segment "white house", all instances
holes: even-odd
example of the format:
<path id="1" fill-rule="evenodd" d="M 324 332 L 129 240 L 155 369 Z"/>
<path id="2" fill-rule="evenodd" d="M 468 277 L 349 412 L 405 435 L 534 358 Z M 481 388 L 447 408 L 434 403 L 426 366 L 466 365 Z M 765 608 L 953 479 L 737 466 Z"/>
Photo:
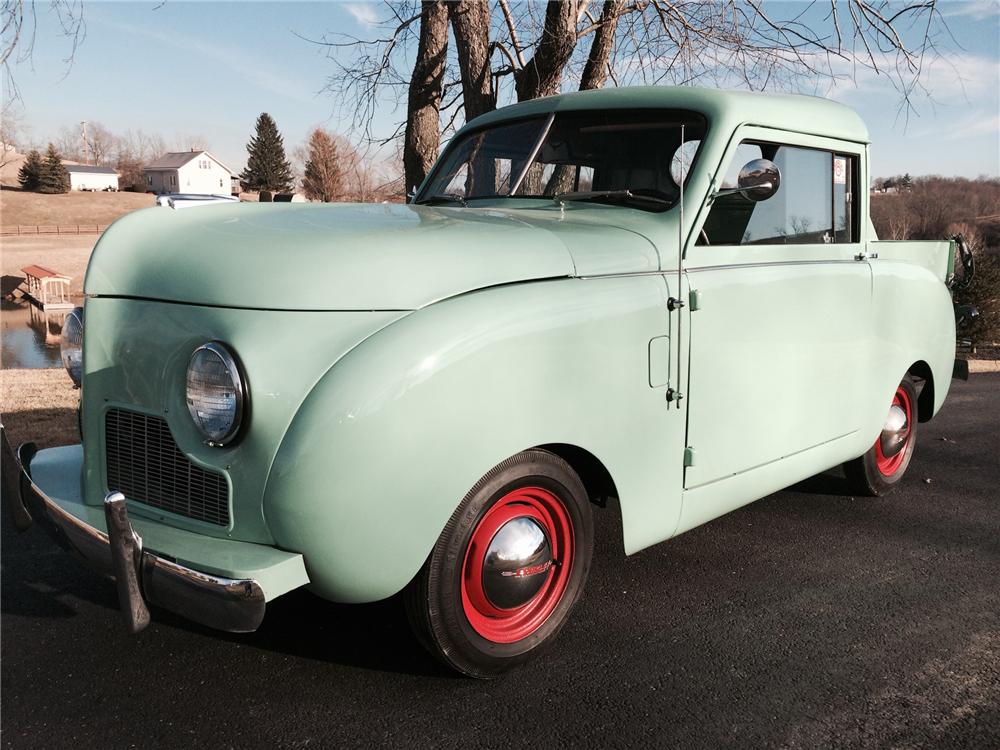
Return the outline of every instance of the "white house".
<path id="1" fill-rule="evenodd" d="M 119 187 L 118 175 L 114 168 L 63 163 L 70 176 L 70 190 L 85 190 L 96 191 L 113 190 L 117 191 Z"/>
<path id="2" fill-rule="evenodd" d="M 173 152 L 167 153 L 146 166 L 144 170 L 147 191 L 159 194 L 174 193 L 231 195 L 232 174 L 230 169 L 206 151 L 193 150 L 188 152 Z"/>

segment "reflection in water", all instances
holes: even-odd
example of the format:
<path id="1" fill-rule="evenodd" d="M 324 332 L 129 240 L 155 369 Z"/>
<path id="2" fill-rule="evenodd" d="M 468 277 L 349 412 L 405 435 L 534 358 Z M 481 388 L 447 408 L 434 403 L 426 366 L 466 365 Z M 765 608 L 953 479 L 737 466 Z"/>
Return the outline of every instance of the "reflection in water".
<path id="1" fill-rule="evenodd" d="M 53 310 L 45 312 L 30 304 L 3 300 L 0 304 L 0 327 L 2 334 L 0 341 L 0 364 L 4 368 L 44 368 L 61 366 L 59 346 L 63 322 L 69 310 Z"/>

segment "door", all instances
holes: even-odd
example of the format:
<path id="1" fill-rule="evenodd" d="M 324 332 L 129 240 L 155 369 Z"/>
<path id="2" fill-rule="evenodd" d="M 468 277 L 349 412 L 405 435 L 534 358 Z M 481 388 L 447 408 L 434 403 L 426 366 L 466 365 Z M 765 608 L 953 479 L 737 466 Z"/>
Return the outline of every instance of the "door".
<path id="1" fill-rule="evenodd" d="M 690 490 L 764 467 L 773 475 L 775 463 L 850 434 L 858 428 L 857 412 L 870 336 L 867 327 L 871 298 L 871 271 L 860 246 L 858 202 L 863 146 L 745 127 L 729 148 L 719 189 L 734 186 L 740 167 L 751 159 L 771 159 L 780 169 L 780 187 L 770 199 L 755 203 L 739 193 L 720 197 L 703 208 L 687 256 L 688 279 L 695 299 L 690 316 L 691 346 L 688 395 L 688 442 L 693 458 L 685 476 L 685 488 Z"/>

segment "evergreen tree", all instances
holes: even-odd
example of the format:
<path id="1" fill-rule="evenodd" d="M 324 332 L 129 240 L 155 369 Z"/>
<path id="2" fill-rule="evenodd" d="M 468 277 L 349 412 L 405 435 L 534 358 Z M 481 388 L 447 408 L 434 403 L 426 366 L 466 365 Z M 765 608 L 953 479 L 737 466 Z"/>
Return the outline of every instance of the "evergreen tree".
<path id="1" fill-rule="evenodd" d="M 241 175 L 241 181 L 247 189 L 262 191 L 287 192 L 292 186 L 291 166 L 286 158 L 282 138 L 273 119 L 266 111 L 258 117 L 256 123 L 256 135 L 250 139 L 247 149 L 249 155 L 247 165 Z"/>
<path id="2" fill-rule="evenodd" d="M 309 199 L 330 202 L 341 196 L 344 190 L 344 177 L 336 142 L 327 131 L 317 127 L 311 134 L 308 145 L 308 154 L 302 184 L 303 191 Z"/>
<path id="3" fill-rule="evenodd" d="M 63 164 L 60 155 L 50 142 L 40 170 L 38 192 L 51 194 L 68 192 L 70 188 L 70 180 L 68 172 Z"/>
<path id="4" fill-rule="evenodd" d="M 35 191 L 39 188 L 40 182 L 40 178 L 43 167 L 43 163 L 41 155 L 36 149 L 32 149 L 28 154 L 18 173 L 18 181 L 24 191 Z"/>

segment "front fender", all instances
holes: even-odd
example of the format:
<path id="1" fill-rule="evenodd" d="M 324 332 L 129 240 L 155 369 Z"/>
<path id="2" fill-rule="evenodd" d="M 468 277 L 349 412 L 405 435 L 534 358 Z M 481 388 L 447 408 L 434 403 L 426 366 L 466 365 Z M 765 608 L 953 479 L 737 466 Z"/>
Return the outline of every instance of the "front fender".
<path id="1" fill-rule="evenodd" d="M 666 408 L 662 387 L 650 388 L 647 342 L 669 332 L 664 278 L 655 275 L 584 280 L 566 279 L 498 287 L 444 301 L 403 318 L 362 343 L 328 371 L 305 400 L 285 435 L 270 472 L 263 504 L 269 527 L 281 546 L 302 553 L 317 594 L 343 602 L 375 601 L 400 591 L 419 570 L 451 514 L 478 479 L 504 459 L 536 444 L 563 443 L 584 447 L 600 459 L 617 483 L 626 529 L 626 547 L 644 546 L 668 537 L 676 526 L 680 499 L 683 412 Z"/>

